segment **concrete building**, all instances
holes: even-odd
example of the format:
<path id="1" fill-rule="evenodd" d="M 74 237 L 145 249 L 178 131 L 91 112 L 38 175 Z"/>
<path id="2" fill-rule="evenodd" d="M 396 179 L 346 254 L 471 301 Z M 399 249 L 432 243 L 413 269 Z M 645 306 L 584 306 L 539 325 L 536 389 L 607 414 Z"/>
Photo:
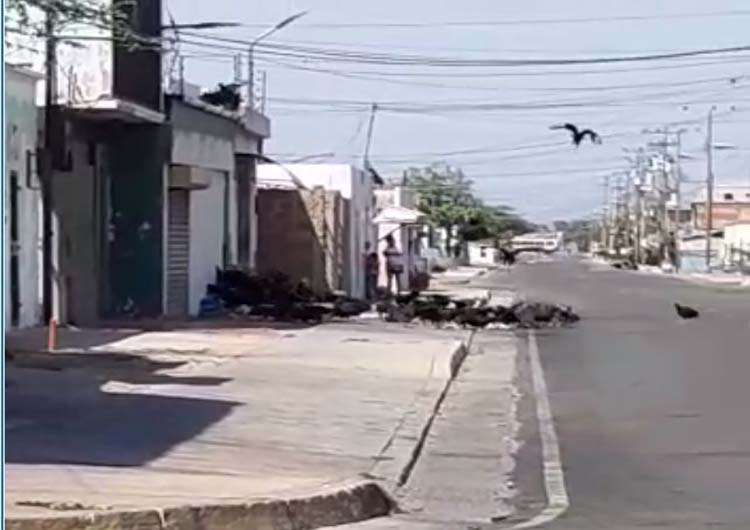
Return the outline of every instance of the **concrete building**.
<path id="1" fill-rule="evenodd" d="M 500 260 L 500 253 L 499 249 L 495 247 L 495 242 L 492 240 L 482 240 L 478 241 L 472 241 L 467 243 L 468 264 L 472 266 L 495 266 Z"/>
<path id="2" fill-rule="evenodd" d="M 750 221 L 745 221 L 731 223 L 724 226 L 723 231 L 724 236 L 719 249 L 720 258 L 723 266 L 732 268 L 736 267 L 743 271 L 750 271 Z"/>
<path id="3" fill-rule="evenodd" d="M 344 290 L 353 296 L 364 297 L 365 285 L 363 255 L 365 242 L 374 240 L 375 232 L 372 220 L 374 211 L 373 178 L 364 171 L 347 164 L 291 164 L 287 165 L 269 164 L 260 164 L 257 171 L 259 189 L 295 189 L 300 187 L 310 190 L 316 187 L 321 187 L 328 192 L 338 192 L 347 205 L 344 207 L 348 212 L 345 217 L 348 237 L 344 262 L 346 280 Z M 261 225 L 258 230 L 264 230 Z M 261 263 L 263 258 L 258 257 Z"/>
<path id="4" fill-rule="evenodd" d="M 5 326 L 10 327 L 28 327 L 40 323 L 42 316 L 41 285 L 41 227 L 40 216 L 42 210 L 40 184 L 36 170 L 38 124 L 38 115 L 35 100 L 36 85 L 40 77 L 37 73 L 5 64 L 5 139 L 5 193 L 4 242 Z"/>
<path id="5" fill-rule="evenodd" d="M 250 268 L 254 266 L 255 248 L 251 227 L 257 224 L 255 209 L 255 156 L 262 151 L 262 140 L 269 135 L 267 119 L 260 127 L 251 129 L 240 114 L 206 104 L 195 98 L 180 95 L 167 97 L 167 123 L 170 133 L 170 154 L 164 192 L 166 196 L 163 211 L 164 234 L 163 294 L 164 312 L 170 316 L 197 315 L 208 284 L 214 282 L 216 269 L 234 265 Z"/>
<path id="6" fill-rule="evenodd" d="M 712 219 L 712 227 L 717 230 L 731 223 L 750 221 L 750 185 L 716 185 L 713 194 Z M 693 217 L 695 228 L 701 230 L 706 230 L 706 191 L 702 190 L 692 202 Z"/>
<path id="7" fill-rule="evenodd" d="M 263 139 L 269 136 L 269 119 L 248 108 L 233 112 L 200 103 L 196 93 L 185 94 L 186 82 L 179 83 L 182 91 L 165 97 L 161 50 L 154 47 L 130 47 L 112 39 L 108 29 L 70 28 L 88 36 L 73 47 L 59 42 L 55 104 L 50 111 L 53 217 L 57 223 L 53 229 L 58 251 L 53 257 L 54 273 L 44 275 L 52 283 L 49 309 L 60 323 L 91 325 L 104 318 L 196 314 L 206 283 L 214 280 L 214 267 L 232 263 L 250 267 L 253 259 L 254 170 Z M 136 0 L 134 9 L 138 16 L 130 20 L 137 34 L 159 40 L 163 29 L 161 0 Z M 32 55 L 28 59 L 41 71 L 44 62 Z M 44 42 L 31 42 L 29 47 L 40 47 Z"/>

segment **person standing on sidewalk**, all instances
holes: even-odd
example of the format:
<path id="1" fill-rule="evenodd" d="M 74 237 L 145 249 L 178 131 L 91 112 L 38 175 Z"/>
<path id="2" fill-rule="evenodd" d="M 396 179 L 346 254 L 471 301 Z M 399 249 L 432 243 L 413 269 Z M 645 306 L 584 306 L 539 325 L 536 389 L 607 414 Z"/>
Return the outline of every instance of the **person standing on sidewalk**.
<path id="1" fill-rule="evenodd" d="M 388 281 L 388 291 L 393 293 L 393 284 L 395 279 L 396 294 L 401 291 L 401 275 L 404 271 L 403 256 L 401 251 L 396 247 L 395 240 L 391 234 L 385 237 L 386 247 L 383 253 L 386 261 L 386 270 Z"/>
<path id="2" fill-rule="evenodd" d="M 370 242 L 365 242 L 365 249 L 364 261 L 365 273 L 365 284 L 366 298 L 369 300 L 374 300 L 376 296 L 378 278 L 380 266 L 380 261 L 377 252 L 372 251 Z"/>

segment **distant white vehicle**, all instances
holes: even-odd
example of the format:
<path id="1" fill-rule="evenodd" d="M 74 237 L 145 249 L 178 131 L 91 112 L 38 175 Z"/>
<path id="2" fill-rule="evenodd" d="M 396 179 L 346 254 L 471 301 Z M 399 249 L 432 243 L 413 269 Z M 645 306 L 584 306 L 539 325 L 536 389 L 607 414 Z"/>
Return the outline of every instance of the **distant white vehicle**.
<path id="1" fill-rule="evenodd" d="M 531 251 L 538 251 L 548 253 L 556 252 L 562 248 L 563 244 L 563 233 L 534 233 L 526 234 L 514 237 L 511 241 L 511 245 L 514 250 Z"/>

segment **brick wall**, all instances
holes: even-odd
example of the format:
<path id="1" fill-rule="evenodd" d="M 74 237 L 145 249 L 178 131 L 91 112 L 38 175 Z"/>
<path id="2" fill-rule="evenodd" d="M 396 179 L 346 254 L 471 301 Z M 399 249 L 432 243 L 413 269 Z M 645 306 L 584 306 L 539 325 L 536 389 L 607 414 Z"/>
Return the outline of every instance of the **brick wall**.
<path id="1" fill-rule="evenodd" d="M 342 289 L 346 276 L 346 220 L 347 203 L 338 192 L 327 192 L 320 187 L 313 190 L 258 190 L 257 214 L 258 218 L 258 243 L 256 268 L 261 272 L 278 271 L 285 273 L 295 282 L 307 277 L 315 291 Z"/>
<path id="2" fill-rule="evenodd" d="M 712 225 L 714 229 L 718 229 L 722 228 L 728 224 L 743 221 L 750 221 L 750 203 L 718 203 L 713 205 Z M 706 216 L 705 214 L 706 208 L 704 204 L 699 203 L 694 205 L 694 211 L 695 227 L 699 229 L 706 229 Z"/>

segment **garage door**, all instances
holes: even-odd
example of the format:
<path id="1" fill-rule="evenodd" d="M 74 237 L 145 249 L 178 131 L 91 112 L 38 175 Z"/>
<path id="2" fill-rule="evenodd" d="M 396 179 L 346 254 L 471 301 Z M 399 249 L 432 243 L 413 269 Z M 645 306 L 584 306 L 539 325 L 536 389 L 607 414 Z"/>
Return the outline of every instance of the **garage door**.
<path id="1" fill-rule="evenodd" d="M 186 189 L 170 189 L 168 197 L 168 238 L 167 261 L 167 312 L 168 316 L 185 317 L 188 313 L 190 236 L 189 227 L 189 216 L 190 192 Z"/>

